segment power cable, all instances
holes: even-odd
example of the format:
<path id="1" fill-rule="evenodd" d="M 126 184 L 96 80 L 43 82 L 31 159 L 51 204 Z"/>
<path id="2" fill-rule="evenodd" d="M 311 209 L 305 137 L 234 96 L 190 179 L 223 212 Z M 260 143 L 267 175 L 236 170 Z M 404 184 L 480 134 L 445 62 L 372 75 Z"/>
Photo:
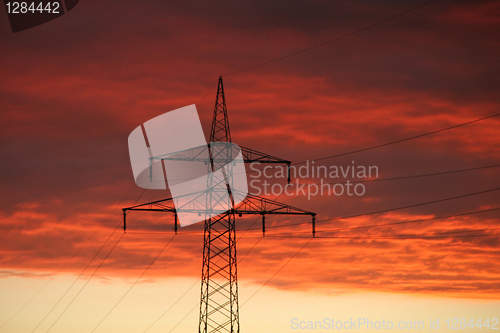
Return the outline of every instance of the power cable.
<path id="1" fill-rule="evenodd" d="M 59 315 L 46 332 L 47 333 L 49 332 L 69 308 L 84 289 L 107 259 L 112 252 L 114 250 L 125 234 L 123 232 L 116 242 L 104 258 L 99 265 L 94 271 L 90 277 L 85 283 L 82 287 L 73 298 L 68 305 L 64 308 L 63 312 Z"/>
<path id="2" fill-rule="evenodd" d="M 161 319 L 167 313 L 172 309 L 174 305 L 178 303 L 191 289 L 201 281 L 201 279 L 199 279 L 179 298 L 158 318 L 142 333 L 145 333 Z M 196 304 L 176 325 L 168 332 L 171 332 L 187 318 L 199 305 L 200 304 Z M 243 257 L 238 260 L 238 264 L 240 264 L 247 256 L 257 245 L 263 238 L 262 235 L 253 246 L 247 251 Z M 238 240 L 242 238 L 245 233 L 249 230 L 258 219 L 256 219 L 248 229 L 242 234 Z"/>
<path id="3" fill-rule="evenodd" d="M 119 223 L 116 227 L 103 244 L 99 249 L 91 260 L 80 273 L 77 277 L 53 306 L 32 331 L 31 333 L 35 332 L 38 328 L 53 311 L 62 300 L 72 288 L 75 284 L 82 276 L 87 269 L 96 258 L 98 255 L 109 241 L 117 229 L 118 229 L 120 225 Z"/>
<path id="4" fill-rule="evenodd" d="M 433 0 L 428 2 L 427 2 L 400 13 L 364 27 L 354 31 L 324 42 L 307 48 L 299 51 L 294 52 L 284 56 L 271 60 L 264 62 L 245 68 L 238 70 L 222 75 L 223 76 L 228 76 L 259 67 L 286 59 L 294 56 L 326 45 L 340 40 L 371 28 L 382 24 L 399 17 L 409 13 L 415 11 L 432 3 L 437 0 Z"/>
<path id="5" fill-rule="evenodd" d="M 77 250 L 72 256 L 51 278 L 43 287 L 36 292 L 34 296 L 29 299 L 24 305 L 1 326 L 0 325 L 0 330 L 6 325 L 14 318 L 27 306 L 55 279 L 67 266 L 78 254 L 88 243 L 96 234 L 99 229 L 103 226 L 105 222 L 107 222 L 118 206 L 125 200 L 135 187 L 135 183 L 134 186 L 131 188 L 120 202 L 120 203 L 115 206 L 113 210 L 104 221 L 100 223 L 100 224 L 94 231 L 86 240 Z"/>
<path id="6" fill-rule="evenodd" d="M 314 238 L 310 237 L 309 236 L 309 240 L 290 258 L 263 284 L 244 302 L 242 303 L 241 307 L 242 307 L 249 301 L 266 285 L 284 268 L 304 249 L 312 240 Z"/>
<path id="7" fill-rule="evenodd" d="M 448 215 L 430 218 L 414 220 L 393 222 L 389 223 L 377 224 L 362 226 L 353 227 L 347 228 L 329 229 L 323 230 L 316 230 L 317 233 L 336 232 L 351 231 L 353 230 L 374 228 L 390 226 L 423 222 L 442 219 L 454 217 L 464 216 L 488 212 L 496 211 L 500 210 L 500 206 L 499 208 L 495 208 L 475 211 Z M 291 233 L 280 233 L 280 235 L 290 234 L 294 234 L 297 232 Z"/>
<path id="8" fill-rule="evenodd" d="M 392 208 L 365 213 L 350 215 L 343 216 L 330 219 L 316 220 L 316 223 L 334 221 L 346 219 L 383 213 L 399 210 L 427 205 L 467 197 L 491 192 L 500 190 L 500 188 L 495 188 L 466 194 L 457 196 L 440 199 L 426 202 L 409 205 Z M 288 224 L 273 226 L 267 226 L 266 229 L 287 227 L 299 225 L 309 224 L 312 222 L 299 222 L 301 223 Z M 253 230 L 258 230 L 254 228 Z"/>
<path id="9" fill-rule="evenodd" d="M 470 193 L 466 194 L 452 197 L 425 202 L 421 203 L 404 206 L 399 207 L 395 208 L 380 210 L 368 213 L 351 215 L 338 218 L 320 220 L 316 221 L 318 223 L 337 220 L 340 219 L 352 218 L 355 217 L 371 215 L 388 212 L 396 210 L 411 208 L 442 202 L 478 195 L 496 191 L 500 190 L 500 186 L 496 188 L 491 189 Z"/>
<path id="10" fill-rule="evenodd" d="M 122 296 L 102 319 L 94 328 L 91 332 L 92 333 L 97 329 L 112 312 L 121 302 L 145 274 L 151 267 L 168 246 L 174 238 L 176 235 L 174 234 L 173 236 L 166 244 L 157 255 L 146 268 L 142 273 L 130 287 Z"/>
<path id="11" fill-rule="evenodd" d="M 45 320 L 62 300 L 75 284 L 81 277 L 87 269 L 92 263 L 103 249 L 105 246 L 109 241 L 121 224 L 121 222 L 120 222 L 111 233 L 104 243 L 103 244 L 99 249 L 94 256 L 77 277 L 58 300 L 55 304 L 36 326 L 31 333 L 35 332 L 36 330 Z M 145 192 L 145 188 L 139 196 L 135 201 L 134 206 L 142 196 Z"/>
<path id="12" fill-rule="evenodd" d="M 454 170 L 444 171 L 431 173 L 394 177 L 386 178 L 379 178 L 348 182 L 351 184 L 366 183 L 386 181 L 409 179 L 425 177 L 434 176 L 444 175 L 458 173 L 473 171 L 482 170 L 484 169 L 500 167 L 500 164 L 494 164 L 496 165 L 491 165 L 471 168 Z M 342 182 L 337 182 L 323 183 L 323 185 L 327 184 L 333 185 L 338 184 L 346 184 L 346 181 Z M 291 183 L 287 186 L 295 186 L 296 184 Z M 310 184 L 322 185 L 321 183 L 312 183 Z M 305 183 L 308 184 L 310 183 Z"/>
<path id="13" fill-rule="evenodd" d="M 428 240 L 437 239 L 453 239 L 457 237 L 462 237 L 466 238 L 471 237 L 490 237 L 499 236 L 500 234 L 489 234 L 467 235 L 456 235 L 452 237 L 448 236 L 435 236 L 437 237 L 414 234 L 405 235 L 404 233 L 400 235 L 386 236 L 364 236 L 366 237 L 358 236 L 316 236 L 315 239 L 353 239 L 366 240 L 389 239 L 401 240 L 416 239 L 424 239 Z M 285 238 L 289 239 L 300 238 L 311 238 L 306 236 L 303 237 L 299 236 L 285 236 L 277 235 L 275 236 L 271 235 L 268 237 Z"/>
<path id="14" fill-rule="evenodd" d="M 313 160 L 315 161 L 319 161 L 348 155 L 366 151 L 387 146 L 407 141 L 427 136 L 453 129 L 471 124 L 485 120 L 496 117 L 500 115 L 500 112 L 495 114 L 491 115 L 485 117 L 462 123 L 448 127 L 433 131 L 401 139 L 381 144 L 360 149 L 352 151 L 320 158 Z M 307 161 L 301 161 L 303 162 L 294 163 L 292 164 L 297 165 L 307 163 Z"/>

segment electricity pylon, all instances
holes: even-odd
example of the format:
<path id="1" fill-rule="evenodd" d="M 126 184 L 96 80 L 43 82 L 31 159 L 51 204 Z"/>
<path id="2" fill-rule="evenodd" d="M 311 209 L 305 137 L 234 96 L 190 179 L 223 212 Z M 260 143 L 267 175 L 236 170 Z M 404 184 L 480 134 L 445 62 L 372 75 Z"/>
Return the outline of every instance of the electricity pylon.
<path id="1" fill-rule="evenodd" d="M 244 200 L 235 208 L 227 178 L 222 180 L 230 193 L 233 208 L 224 213 L 205 220 L 201 286 L 201 293 L 199 323 L 199 333 L 206 333 L 221 332 L 236 333 L 240 331 L 238 297 L 235 215 L 262 215 L 262 231 L 265 236 L 265 215 L 308 215 L 312 217 L 313 235 L 315 234 L 315 213 L 261 197 L 248 194 Z M 222 78 L 219 79 L 209 143 L 219 143 L 223 148 L 225 143 L 232 143 Z M 169 198 L 161 200 L 123 208 L 124 230 L 126 230 L 126 217 L 127 211 L 153 211 L 174 213 L 174 231 L 178 232 L 178 225 L 177 212 L 205 213 L 195 208 L 175 208 L 173 198 Z M 249 163 L 257 162 L 286 164 L 289 170 L 291 162 L 280 158 L 240 146 L 244 162 Z M 224 153 L 225 158 L 220 158 L 216 145 L 207 145 L 210 157 L 211 171 L 215 171 L 228 164 L 230 154 Z M 210 196 L 211 204 L 216 201 L 216 193 Z M 288 182 L 291 175 L 288 171 Z M 186 161 L 186 156 L 181 158 Z"/>

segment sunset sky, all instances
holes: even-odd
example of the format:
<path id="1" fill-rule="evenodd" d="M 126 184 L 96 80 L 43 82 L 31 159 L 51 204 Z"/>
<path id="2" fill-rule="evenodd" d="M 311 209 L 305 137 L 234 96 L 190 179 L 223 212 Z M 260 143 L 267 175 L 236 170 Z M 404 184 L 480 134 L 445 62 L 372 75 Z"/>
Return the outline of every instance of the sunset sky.
<path id="1" fill-rule="evenodd" d="M 500 113 L 500 3 L 496 1 L 435 1 L 419 9 L 341 39 L 274 62 L 269 62 L 353 32 L 426 3 L 417 1 L 158 1 L 83 0 L 70 12 L 46 24 L 13 34 L 3 8 L 0 20 L 0 333 L 49 332 L 197 332 L 203 239 L 201 223 L 181 229 L 174 238 L 171 214 L 130 212 L 126 235 L 121 228 L 121 208 L 167 197 L 168 191 L 141 189 L 134 184 L 126 140 L 132 130 L 146 121 L 171 110 L 195 103 L 208 140 L 219 75 L 223 78 L 233 143 L 296 162 L 310 161 L 412 137 Z M 241 332 L 293 332 L 291 320 L 368 318 L 373 320 L 424 321 L 427 332 L 429 320 L 440 320 L 440 330 L 445 330 L 446 318 L 500 318 L 500 116 L 412 140 L 315 162 L 325 166 L 378 166 L 379 176 L 366 180 L 364 196 L 327 196 L 281 195 L 276 200 L 317 213 L 317 238 L 311 240 L 310 217 L 266 217 L 269 229 L 263 239 L 257 217 L 237 218 Z M 320 183 L 321 178 L 296 179 L 302 184 Z M 277 178 L 268 181 L 285 186 L 287 179 Z M 347 179 L 324 179 L 324 182 L 342 182 Z M 147 268 L 168 242 L 156 262 Z"/>

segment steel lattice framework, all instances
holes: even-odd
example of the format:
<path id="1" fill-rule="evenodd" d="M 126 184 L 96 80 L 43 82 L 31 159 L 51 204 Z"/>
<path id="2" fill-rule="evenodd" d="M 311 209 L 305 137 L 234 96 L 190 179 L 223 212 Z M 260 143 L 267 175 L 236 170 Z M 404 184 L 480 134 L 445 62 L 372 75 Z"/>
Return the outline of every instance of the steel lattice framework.
<path id="1" fill-rule="evenodd" d="M 265 215 L 308 215 L 312 217 L 313 235 L 315 234 L 315 213 L 254 195 L 249 195 L 235 208 L 233 197 L 238 193 L 231 193 L 230 185 L 232 172 L 224 173 L 224 177 L 218 179 L 214 177 L 208 177 L 207 189 L 221 188 L 221 184 L 228 189 L 231 210 L 205 220 L 204 237 L 199 325 L 199 333 L 205 333 L 224 332 L 235 333 L 240 331 L 239 318 L 235 216 L 249 215 L 262 215 L 262 231 L 265 235 Z M 160 159 L 205 162 L 203 155 L 203 149 L 209 149 L 210 162 L 207 167 L 212 171 L 223 170 L 223 165 L 231 165 L 230 161 L 234 155 L 234 146 L 228 145 L 231 141 L 226 102 L 223 87 L 222 76 L 219 80 L 210 137 L 210 144 L 205 148 L 177 153 L 167 156 L 155 157 Z M 128 211 L 145 211 L 168 212 L 173 213 L 175 217 L 175 232 L 178 232 L 177 212 L 186 212 L 202 214 L 206 212 L 206 207 L 213 207 L 217 205 L 219 200 L 229 200 L 214 190 L 210 190 L 209 203 L 192 201 L 189 205 L 181 207 L 175 207 L 173 198 L 169 198 L 137 205 L 131 207 L 123 208 L 124 230 L 127 230 L 126 217 Z M 292 162 L 247 148 L 240 147 L 244 162 L 277 163 L 285 164 L 289 167 Z"/>
<path id="2" fill-rule="evenodd" d="M 226 103 L 223 85 L 222 77 L 219 77 L 217 93 L 215 104 L 214 112 L 210 136 L 210 142 L 232 142 L 231 139 Z"/>

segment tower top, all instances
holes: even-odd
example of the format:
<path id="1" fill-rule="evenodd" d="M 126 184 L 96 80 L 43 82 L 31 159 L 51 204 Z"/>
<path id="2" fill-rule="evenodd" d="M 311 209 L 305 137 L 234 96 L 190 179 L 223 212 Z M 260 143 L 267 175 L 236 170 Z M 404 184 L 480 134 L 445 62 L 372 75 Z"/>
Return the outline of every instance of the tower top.
<path id="1" fill-rule="evenodd" d="M 219 77 L 216 99 L 215 102 L 214 113 L 211 130 L 209 142 L 231 142 L 231 138 L 229 125 L 227 111 L 225 96 L 223 87 L 223 83 L 222 76 Z"/>

